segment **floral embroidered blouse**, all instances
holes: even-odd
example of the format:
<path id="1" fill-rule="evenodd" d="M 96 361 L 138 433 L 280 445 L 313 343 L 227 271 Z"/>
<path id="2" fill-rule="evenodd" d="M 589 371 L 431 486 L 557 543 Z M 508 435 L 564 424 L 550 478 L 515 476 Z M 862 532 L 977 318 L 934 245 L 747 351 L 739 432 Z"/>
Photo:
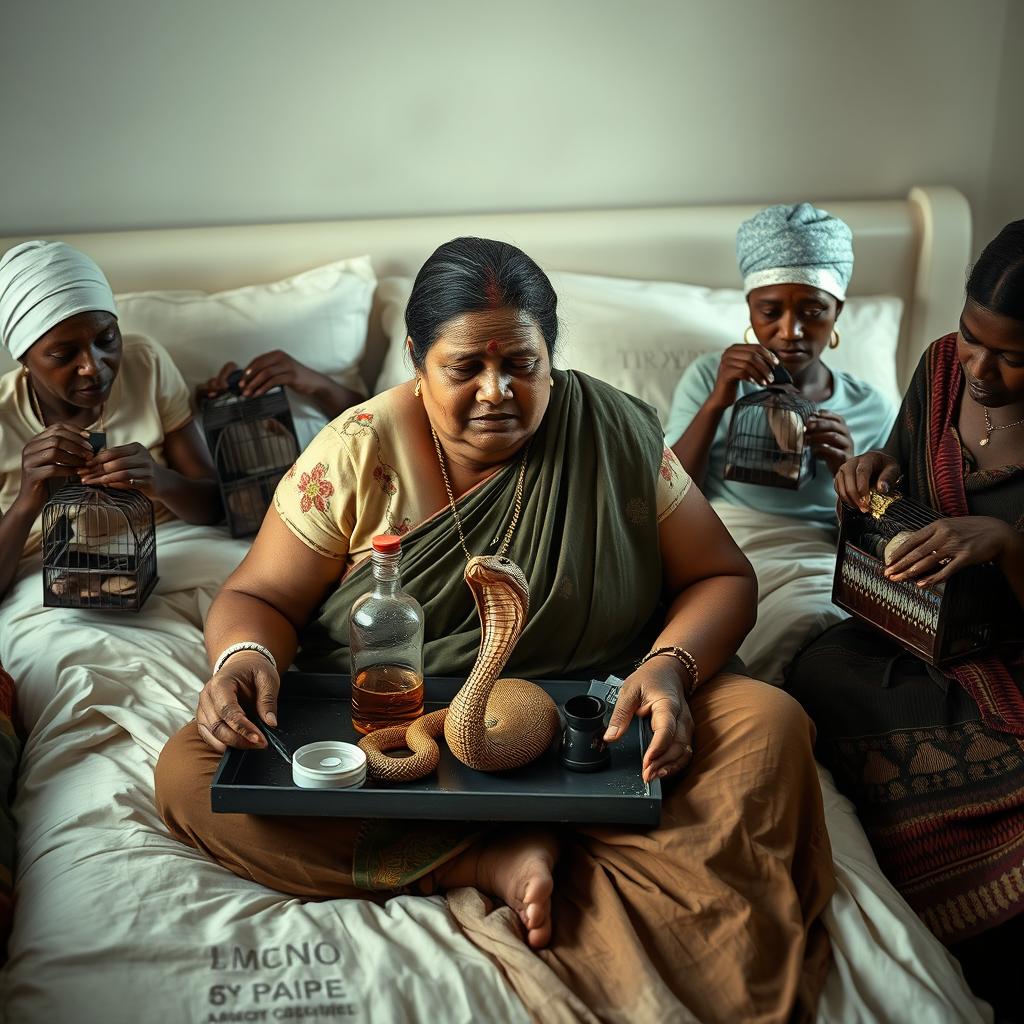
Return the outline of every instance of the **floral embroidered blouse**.
<path id="1" fill-rule="evenodd" d="M 382 534 L 403 535 L 441 509 L 428 506 L 416 484 L 424 472 L 440 473 L 429 435 L 418 445 L 401 416 L 404 397 L 401 385 L 347 411 L 326 426 L 305 450 L 279 484 L 274 498 L 275 510 L 290 530 L 311 549 L 352 566 L 371 552 L 372 537 Z M 689 489 L 691 480 L 670 449 L 665 448 L 657 482 L 657 515 L 660 523 L 677 507 Z"/>

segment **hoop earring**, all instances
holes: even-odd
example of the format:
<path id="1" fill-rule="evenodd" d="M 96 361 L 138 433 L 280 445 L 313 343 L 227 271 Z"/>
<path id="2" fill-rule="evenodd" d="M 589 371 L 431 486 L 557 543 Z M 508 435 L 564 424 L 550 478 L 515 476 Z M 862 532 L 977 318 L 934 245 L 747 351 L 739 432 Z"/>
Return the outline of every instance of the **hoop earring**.
<path id="1" fill-rule="evenodd" d="M 417 376 L 415 385 L 414 390 L 414 395 L 417 397 L 421 397 L 421 377 Z"/>
<path id="2" fill-rule="evenodd" d="M 828 344 L 830 349 L 835 349 L 839 347 L 840 341 L 840 335 L 837 329 L 833 329 L 832 334 L 833 335 Z"/>
<path id="3" fill-rule="evenodd" d="M 743 337 L 743 342 L 746 344 L 756 344 L 756 338 L 753 342 L 748 336 L 753 329 L 752 325 L 748 325 L 744 332 Z"/>

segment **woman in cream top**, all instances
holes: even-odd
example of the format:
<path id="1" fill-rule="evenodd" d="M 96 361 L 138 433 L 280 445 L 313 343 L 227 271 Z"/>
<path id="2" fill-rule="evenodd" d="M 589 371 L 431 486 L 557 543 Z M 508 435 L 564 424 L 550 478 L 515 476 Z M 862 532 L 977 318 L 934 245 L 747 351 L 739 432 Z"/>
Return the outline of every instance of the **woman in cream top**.
<path id="1" fill-rule="evenodd" d="M 68 479 L 118 489 L 137 489 L 154 502 L 158 522 L 175 516 L 196 524 L 218 522 L 222 513 L 216 474 L 191 413 L 186 385 L 164 349 L 146 338 L 120 335 L 112 292 L 101 270 L 88 256 L 62 243 L 34 241 L 15 246 L 0 261 L 0 339 L 22 366 L 0 378 L 0 597 L 9 589 L 21 557 L 40 549 L 40 513 L 49 495 L 50 482 Z M 106 434 L 105 447 L 95 455 L 87 439 L 92 431 Z"/>

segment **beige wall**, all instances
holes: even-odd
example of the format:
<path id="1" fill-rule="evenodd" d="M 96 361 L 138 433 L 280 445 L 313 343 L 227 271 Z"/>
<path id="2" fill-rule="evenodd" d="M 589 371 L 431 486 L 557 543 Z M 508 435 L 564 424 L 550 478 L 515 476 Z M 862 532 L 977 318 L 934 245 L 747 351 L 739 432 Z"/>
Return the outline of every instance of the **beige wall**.
<path id="1" fill-rule="evenodd" d="M 1003 39 L 1003 50 L 987 194 L 976 216 L 975 235 L 976 247 L 980 248 L 996 234 L 1008 221 L 1024 218 L 1024 59 L 1024 0 L 1009 0 Z"/>
<path id="2" fill-rule="evenodd" d="M 1024 213 L 1021 189 L 1021 0 L 691 0 L 504 0 L 3 0 L 0 15 L 0 234 L 122 227 L 180 225 L 445 212 L 902 195 L 914 183 L 949 183 L 963 189 L 986 226 Z"/>

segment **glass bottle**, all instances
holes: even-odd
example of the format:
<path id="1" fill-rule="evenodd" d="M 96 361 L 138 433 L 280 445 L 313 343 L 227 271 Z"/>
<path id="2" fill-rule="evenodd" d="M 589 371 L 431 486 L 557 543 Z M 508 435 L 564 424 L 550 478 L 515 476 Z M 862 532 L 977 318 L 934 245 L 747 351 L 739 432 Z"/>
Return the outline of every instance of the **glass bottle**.
<path id="1" fill-rule="evenodd" d="M 350 645 L 352 688 L 352 719 L 355 729 L 362 734 L 390 726 L 408 724 L 423 714 L 424 697 L 423 666 L 424 616 L 420 604 L 402 589 L 400 573 L 401 541 L 398 536 L 380 535 L 373 539 L 372 564 L 373 588 L 353 602 L 350 611 Z"/>

